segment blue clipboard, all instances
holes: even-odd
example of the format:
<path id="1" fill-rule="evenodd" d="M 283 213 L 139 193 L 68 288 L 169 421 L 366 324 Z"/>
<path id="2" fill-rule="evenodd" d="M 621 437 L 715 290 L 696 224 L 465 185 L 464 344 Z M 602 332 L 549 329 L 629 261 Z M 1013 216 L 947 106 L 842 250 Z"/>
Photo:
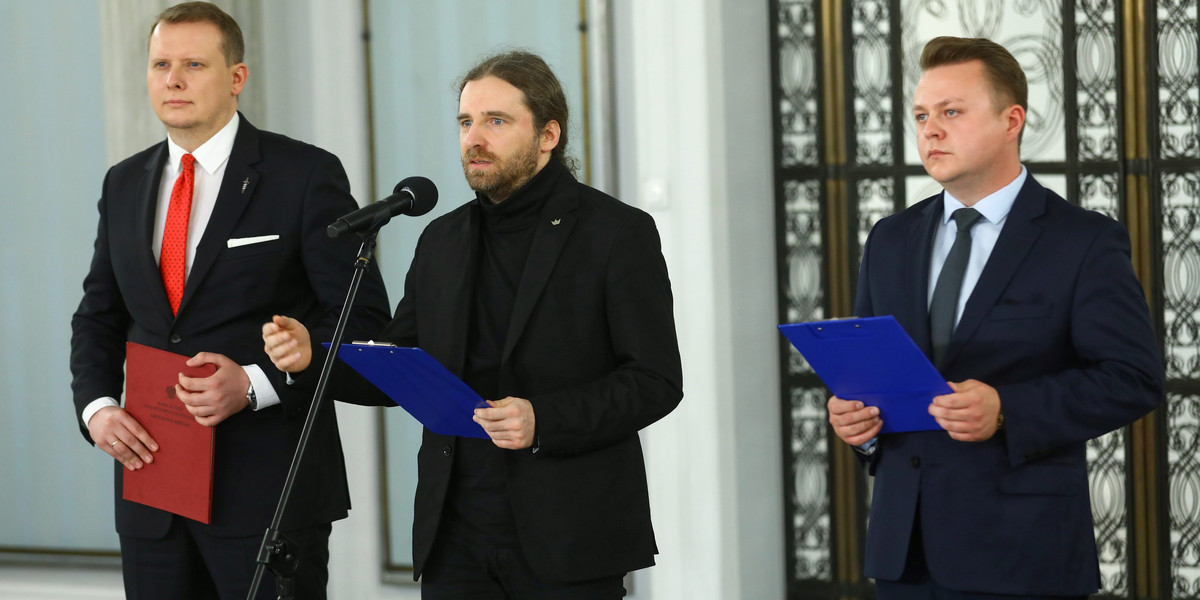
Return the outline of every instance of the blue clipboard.
<path id="1" fill-rule="evenodd" d="M 387 344 L 353 343 L 341 345 L 338 357 L 379 389 L 427 428 L 437 434 L 490 439 L 481 426 L 472 420 L 474 409 L 488 406 L 482 398 L 435 359 L 419 348 L 391 346 Z"/>
<path id="2" fill-rule="evenodd" d="M 945 380 L 893 317 L 889 316 L 859 318 L 779 325 L 780 331 L 804 357 L 831 392 L 839 398 L 860 401 L 867 405 L 878 407 L 883 424 L 881 434 L 942 429 L 927 411 L 933 397 L 953 392 Z"/>

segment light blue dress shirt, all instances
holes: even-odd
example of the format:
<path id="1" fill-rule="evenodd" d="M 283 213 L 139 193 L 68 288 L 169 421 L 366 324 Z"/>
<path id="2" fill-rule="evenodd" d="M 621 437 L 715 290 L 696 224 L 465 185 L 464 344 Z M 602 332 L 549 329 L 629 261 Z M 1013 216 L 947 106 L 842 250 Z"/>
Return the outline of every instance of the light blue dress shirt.
<path id="1" fill-rule="evenodd" d="M 1019 175 L 1011 182 L 1002 188 L 978 201 L 972 206 L 981 213 L 982 217 L 971 229 L 971 252 L 964 276 L 955 317 L 956 326 L 961 316 L 965 306 L 988 260 L 1010 211 L 1027 177 L 1027 169 L 1022 165 Z M 955 239 L 957 230 L 952 218 L 954 211 L 967 206 L 944 190 L 940 224 L 934 235 L 927 295 L 927 306 L 931 302 L 938 278 Z M 877 440 L 873 438 L 855 449 L 869 455 L 874 452 Z"/>
<path id="2" fill-rule="evenodd" d="M 1027 171 L 1023 165 L 1017 178 L 1004 187 L 978 201 L 972 206 L 983 215 L 971 230 L 971 252 L 964 276 L 955 317 L 956 325 L 992 251 L 1015 200 L 1027 177 Z M 957 230 L 952 218 L 953 212 L 967 206 L 946 191 L 943 195 L 943 213 L 934 237 L 927 294 L 927 305 L 931 302 L 938 278 L 955 239 Z"/>

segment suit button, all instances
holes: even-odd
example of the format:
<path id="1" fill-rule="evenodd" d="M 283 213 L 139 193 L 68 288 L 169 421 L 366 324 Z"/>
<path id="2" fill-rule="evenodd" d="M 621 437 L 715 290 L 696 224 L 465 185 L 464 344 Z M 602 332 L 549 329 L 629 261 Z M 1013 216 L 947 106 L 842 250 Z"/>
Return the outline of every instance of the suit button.
<path id="1" fill-rule="evenodd" d="M 174 344 L 178 344 L 181 343 L 182 339 L 178 334 L 174 334 L 169 339 L 170 343 Z"/>
<path id="2" fill-rule="evenodd" d="M 920 466 L 921 460 L 920 462 L 920 457 L 916 456 L 912 456 L 910 460 L 911 464 L 913 468 L 919 468 Z"/>
<path id="3" fill-rule="evenodd" d="M 443 455 L 448 457 L 452 455 L 452 450 L 451 446 L 447 445 L 444 445 L 442 450 L 443 454 Z"/>

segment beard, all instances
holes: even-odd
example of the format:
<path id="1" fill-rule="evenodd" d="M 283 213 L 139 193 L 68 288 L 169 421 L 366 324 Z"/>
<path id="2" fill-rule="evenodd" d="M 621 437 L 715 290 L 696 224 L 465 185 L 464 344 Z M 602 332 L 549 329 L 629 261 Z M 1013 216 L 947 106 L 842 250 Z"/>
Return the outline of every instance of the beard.
<path id="1" fill-rule="evenodd" d="M 488 152 L 472 149 L 462 154 L 462 164 L 465 178 L 472 189 L 485 195 L 495 203 L 499 203 L 512 195 L 533 177 L 536 172 L 539 153 L 539 138 L 534 136 L 528 145 L 515 151 L 511 155 L 504 157 Z M 470 162 L 476 159 L 482 159 L 492 162 L 492 168 L 489 172 L 471 169 Z"/>

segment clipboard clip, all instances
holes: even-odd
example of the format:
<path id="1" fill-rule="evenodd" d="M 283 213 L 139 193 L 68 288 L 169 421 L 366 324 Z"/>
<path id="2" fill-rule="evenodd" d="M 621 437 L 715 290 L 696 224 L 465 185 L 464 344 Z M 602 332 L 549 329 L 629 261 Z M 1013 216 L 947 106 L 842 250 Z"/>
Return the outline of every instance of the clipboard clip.
<path id="1" fill-rule="evenodd" d="M 350 342 L 354 345 L 375 346 L 392 347 L 396 347 L 396 345 L 391 343 L 385 342 L 377 342 L 373 340 L 357 340 Z"/>

